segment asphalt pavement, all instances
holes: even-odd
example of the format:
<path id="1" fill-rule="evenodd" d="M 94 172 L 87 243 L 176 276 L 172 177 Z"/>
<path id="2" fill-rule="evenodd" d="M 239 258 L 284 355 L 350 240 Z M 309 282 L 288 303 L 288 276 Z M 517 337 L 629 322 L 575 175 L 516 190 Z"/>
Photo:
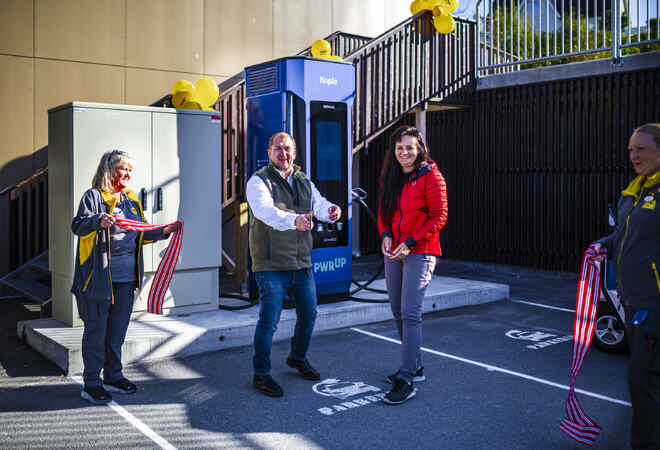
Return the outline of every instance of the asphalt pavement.
<path id="1" fill-rule="evenodd" d="M 139 384 L 138 394 L 127 396 L 115 395 L 111 406 L 93 406 L 79 398 L 79 380 L 67 376 L 15 337 L 15 322 L 35 316 L 17 301 L 0 301 L 0 448 L 337 448 L 558 449 L 583 447 L 557 429 L 565 413 L 564 405 L 568 392 L 576 280 L 564 274 L 518 272 L 480 266 L 440 264 L 437 274 L 510 284 L 511 300 L 427 314 L 424 318 L 423 355 L 426 380 L 415 384 L 418 394 L 404 405 L 389 406 L 380 401 L 390 386 L 384 378 L 398 368 L 401 350 L 392 321 L 314 334 L 308 358 L 323 375 L 320 383 L 301 379 L 285 363 L 289 342 L 275 342 L 272 355 L 273 377 L 284 387 L 284 398 L 264 397 L 251 386 L 251 347 L 242 347 L 205 354 L 127 366 L 125 375 Z M 593 448 L 628 448 L 631 411 L 625 380 L 628 356 L 604 353 L 592 347 L 577 378 L 578 397 L 585 411 L 604 429 Z M 355 270 L 372 270 L 366 264 Z"/>

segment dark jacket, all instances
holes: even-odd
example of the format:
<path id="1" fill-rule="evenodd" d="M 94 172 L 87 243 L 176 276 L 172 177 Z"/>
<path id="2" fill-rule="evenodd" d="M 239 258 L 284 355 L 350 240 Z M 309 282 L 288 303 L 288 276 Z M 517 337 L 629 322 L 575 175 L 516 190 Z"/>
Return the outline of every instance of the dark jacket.
<path id="1" fill-rule="evenodd" d="M 660 171 L 649 178 L 639 176 L 623 191 L 618 203 L 618 224 L 613 233 L 597 242 L 608 249 L 608 258 L 612 261 L 618 280 L 618 290 L 625 304 L 636 307 L 651 307 L 660 303 L 660 252 Z"/>
<path id="2" fill-rule="evenodd" d="M 405 242 L 412 253 L 423 253 L 441 256 L 441 250 L 439 242 L 439 231 L 445 226 L 448 215 L 448 207 L 445 181 L 435 162 L 429 161 L 423 163 L 419 170 L 415 171 L 403 187 L 398 202 L 398 206 L 390 223 L 384 223 L 380 212 L 378 216 L 379 231 L 381 238 L 391 237 L 393 241 L 391 249 L 394 250 L 401 242 Z"/>
<path id="3" fill-rule="evenodd" d="M 250 208 L 250 220 L 249 241 L 253 272 L 291 270 L 298 270 L 312 267 L 311 252 L 313 244 L 312 236 L 309 231 L 291 230 L 280 231 L 273 228 L 256 218 Z M 272 196 L 275 207 L 288 212 L 298 214 L 310 214 L 312 202 L 312 195 L 311 182 L 298 166 L 294 166 L 292 187 L 277 171 L 272 163 L 252 175 L 261 178 L 266 185 Z"/>
<path id="4" fill-rule="evenodd" d="M 100 227 L 100 218 L 103 213 L 112 214 L 115 202 L 112 196 L 95 188 L 86 191 L 81 199 L 77 214 L 74 218 L 71 225 L 72 232 L 79 237 L 77 248 L 73 282 L 71 291 L 77 298 L 105 303 L 114 303 L 110 270 L 110 229 Z M 153 241 L 167 238 L 163 233 L 163 227 L 152 231 L 139 232 L 137 239 L 136 260 L 138 289 L 141 289 L 144 272 L 142 245 Z M 144 215 L 141 203 L 135 194 L 131 190 L 126 190 L 127 204 L 124 210 L 126 218 L 134 220 L 144 221 Z"/>

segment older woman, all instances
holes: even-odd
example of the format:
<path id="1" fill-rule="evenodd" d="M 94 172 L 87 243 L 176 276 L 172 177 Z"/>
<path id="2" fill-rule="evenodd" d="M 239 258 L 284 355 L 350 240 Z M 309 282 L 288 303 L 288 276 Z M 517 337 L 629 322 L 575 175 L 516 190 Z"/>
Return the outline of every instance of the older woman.
<path id="1" fill-rule="evenodd" d="M 112 398 L 108 391 L 126 394 L 136 393 L 137 386 L 122 375 L 121 350 L 129 323 L 136 292 L 141 288 L 144 271 L 141 247 L 145 242 L 164 239 L 181 226 L 177 223 L 150 232 L 124 231 L 114 225 L 117 217 L 144 221 L 143 207 L 135 194 L 127 188 L 134 164 L 129 155 L 123 151 L 113 150 L 103 155 L 92 183 L 93 187 L 84 193 L 76 215 L 72 222 L 72 232 L 79 237 L 74 276 L 71 291 L 76 297 L 79 314 L 84 323 L 82 346 L 84 388 L 80 397 L 96 404 L 108 403 Z M 99 375 L 103 368 L 103 382 Z"/>
<path id="2" fill-rule="evenodd" d="M 402 364 L 397 372 L 387 377 L 387 381 L 394 385 L 383 401 L 390 404 L 401 404 L 416 394 L 412 382 L 425 380 L 421 360 L 421 314 L 423 298 L 435 267 L 436 259 L 441 253 L 438 233 L 446 223 L 448 211 L 445 182 L 435 163 L 429 157 L 426 142 L 415 127 L 403 126 L 396 129 L 391 138 L 391 146 L 387 153 L 382 167 L 380 179 L 381 184 L 378 221 L 385 264 L 386 284 L 391 307 L 402 344 Z"/>
<path id="3" fill-rule="evenodd" d="M 637 128 L 630 138 L 628 148 L 630 159 L 638 175 L 623 192 L 618 202 L 618 225 L 612 234 L 593 243 L 597 250 L 606 246 L 618 279 L 618 291 L 622 298 L 625 310 L 627 332 L 631 353 L 631 358 L 628 374 L 628 386 L 633 409 L 631 437 L 631 447 L 637 449 L 660 448 L 660 341 L 660 215 L 660 137 L 660 123 L 650 123 Z"/>

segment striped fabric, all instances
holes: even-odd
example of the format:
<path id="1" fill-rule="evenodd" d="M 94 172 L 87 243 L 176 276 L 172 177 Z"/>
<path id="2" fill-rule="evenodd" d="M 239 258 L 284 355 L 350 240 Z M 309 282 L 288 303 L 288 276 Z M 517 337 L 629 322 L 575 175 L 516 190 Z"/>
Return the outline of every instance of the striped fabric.
<path id="1" fill-rule="evenodd" d="M 600 295 L 600 272 L 598 263 L 592 259 L 598 255 L 606 256 L 606 250 L 602 248 L 598 253 L 593 246 L 589 246 L 583 257 L 576 301 L 573 347 L 571 367 L 570 389 L 566 404 L 567 416 L 559 426 L 561 430 L 580 443 L 592 446 L 602 429 L 586 415 L 578 401 L 575 394 L 574 383 L 592 340 Z"/>
<path id="2" fill-rule="evenodd" d="M 163 315 L 162 309 L 163 301 L 173 275 L 179 256 L 182 243 L 183 233 L 183 220 L 179 220 L 181 227 L 173 233 L 170 243 L 167 248 L 164 256 L 161 260 L 158 267 L 149 292 L 147 309 L 148 313 Z M 152 225 L 144 222 L 121 218 L 116 217 L 115 225 L 124 230 L 139 231 L 147 231 L 169 226 L 173 224 L 159 225 Z"/>

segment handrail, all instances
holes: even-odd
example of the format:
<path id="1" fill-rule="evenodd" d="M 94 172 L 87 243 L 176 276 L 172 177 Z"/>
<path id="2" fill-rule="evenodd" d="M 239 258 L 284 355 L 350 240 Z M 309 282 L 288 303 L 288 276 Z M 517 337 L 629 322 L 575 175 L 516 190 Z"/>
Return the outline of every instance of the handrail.
<path id="1" fill-rule="evenodd" d="M 48 166 L 43 168 L 39 169 L 35 172 L 27 177 L 13 184 L 8 186 L 1 191 L 0 190 L 0 195 L 3 195 L 15 189 L 18 189 L 31 182 L 37 178 L 41 177 L 42 175 L 46 175 L 48 170 Z"/>
<path id="2" fill-rule="evenodd" d="M 472 57 L 474 46 L 474 21 L 456 17 L 456 29 L 452 35 L 441 35 L 434 30 L 431 11 L 422 11 L 399 24 L 348 55 L 343 59 L 353 63 L 356 69 L 356 91 L 353 114 L 353 142 L 354 152 L 364 147 L 376 136 L 407 113 L 432 98 L 438 98 L 442 101 L 450 100 L 453 104 L 467 104 L 474 85 L 474 62 Z"/>

